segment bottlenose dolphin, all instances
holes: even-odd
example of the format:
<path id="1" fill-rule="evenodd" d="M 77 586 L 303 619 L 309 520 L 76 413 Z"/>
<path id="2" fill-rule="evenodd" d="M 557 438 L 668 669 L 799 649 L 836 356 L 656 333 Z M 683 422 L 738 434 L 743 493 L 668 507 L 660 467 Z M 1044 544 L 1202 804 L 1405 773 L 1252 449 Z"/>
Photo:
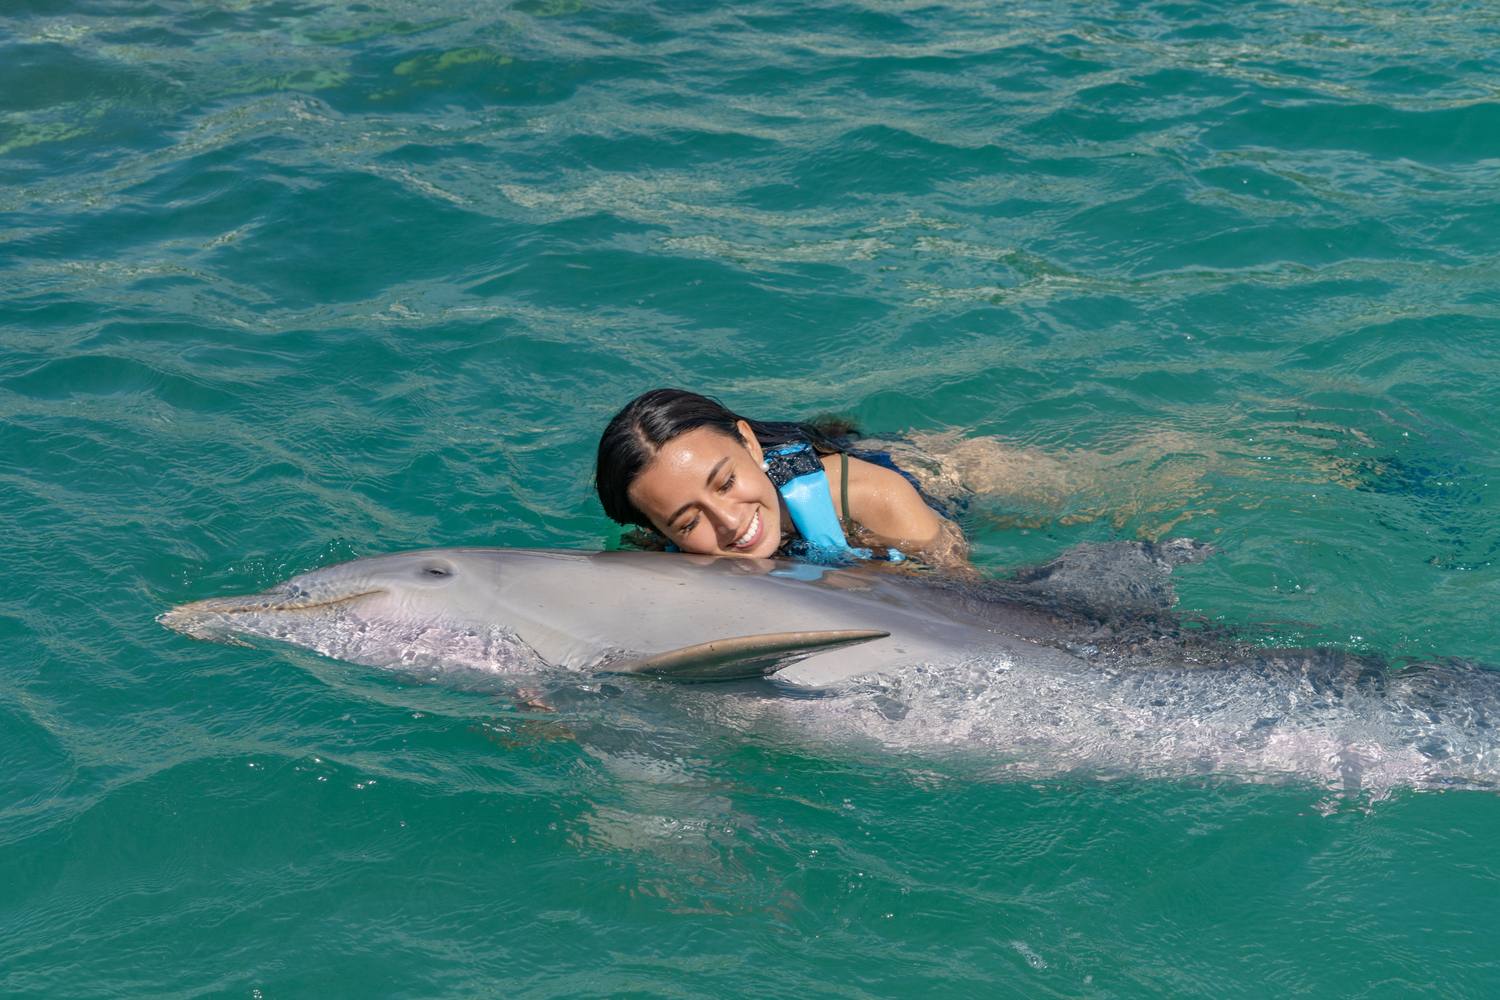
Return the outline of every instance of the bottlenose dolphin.
<path id="1" fill-rule="evenodd" d="M 1384 661 L 1335 649 L 1270 649 L 1177 621 L 1168 576 L 1174 566 L 1204 557 L 1206 546 L 1181 541 L 1078 546 L 1050 564 L 979 585 L 865 570 L 824 570 L 802 564 L 638 552 L 591 553 L 508 549 L 436 549 L 361 559 L 305 573 L 265 592 L 182 604 L 159 617 L 162 624 L 193 637 L 233 642 L 259 637 L 283 641 L 344 661 L 414 672 L 586 678 L 635 674 L 680 681 L 771 679 L 704 692 L 692 705 L 719 698 L 712 716 L 778 719 L 828 731 L 830 715 L 885 743 L 943 741 L 995 747 L 1025 774 L 1120 767 L 1153 773 L 1303 774 L 1349 785 L 1434 784 L 1490 787 L 1500 781 L 1500 674 L 1455 660 L 1391 669 Z"/>
<path id="2" fill-rule="evenodd" d="M 739 679 L 781 673 L 790 683 L 825 686 L 858 674 L 911 663 L 941 661 L 992 647 L 994 636 L 985 623 L 941 606 L 930 593 L 881 578 L 822 572 L 804 566 L 640 552 L 587 553 L 504 549 L 439 549 L 363 559 L 302 574 L 262 594 L 207 600 L 177 607 L 159 619 L 171 628 L 199 638 L 261 637 L 282 640 L 332 657 L 370 666 L 522 673 L 558 668 L 585 673 L 640 673 L 680 680 Z"/>

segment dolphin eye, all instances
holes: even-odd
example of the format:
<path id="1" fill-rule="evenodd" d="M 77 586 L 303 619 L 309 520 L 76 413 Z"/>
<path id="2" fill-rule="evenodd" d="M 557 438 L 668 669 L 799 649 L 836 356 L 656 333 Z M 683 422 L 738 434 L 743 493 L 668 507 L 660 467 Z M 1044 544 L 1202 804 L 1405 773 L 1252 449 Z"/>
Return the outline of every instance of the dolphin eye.
<path id="1" fill-rule="evenodd" d="M 430 566 L 423 569 L 423 574 L 429 577 L 440 578 L 452 575 L 450 571 L 444 568 L 436 566 Z"/>

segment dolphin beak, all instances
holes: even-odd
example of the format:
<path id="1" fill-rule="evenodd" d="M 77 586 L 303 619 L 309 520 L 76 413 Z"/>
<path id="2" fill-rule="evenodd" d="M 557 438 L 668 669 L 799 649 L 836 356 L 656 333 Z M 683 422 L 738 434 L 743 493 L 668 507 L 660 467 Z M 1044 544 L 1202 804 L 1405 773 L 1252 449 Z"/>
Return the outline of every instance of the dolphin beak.
<path id="1" fill-rule="evenodd" d="M 193 638 L 222 640 L 224 633 L 236 631 L 236 618 L 249 615 L 309 612 L 332 608 L 383 592 L 378 589 L 335 595 L 312 593 L 299 587 L 281 587 L 262 593 L 201 600 L 177 606 L 158 616 L 157 621 L 168 628 Z"/>

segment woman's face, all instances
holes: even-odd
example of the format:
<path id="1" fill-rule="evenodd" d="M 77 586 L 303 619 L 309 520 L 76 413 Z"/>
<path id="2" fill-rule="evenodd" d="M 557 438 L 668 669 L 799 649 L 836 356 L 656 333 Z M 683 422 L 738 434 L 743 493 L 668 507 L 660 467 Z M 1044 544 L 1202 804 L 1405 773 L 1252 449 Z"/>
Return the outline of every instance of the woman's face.
<path id="1" fill-rule="evenodd" d="M 767 557 L 781 545 L 781 508 L 779 494 L 760 465 L 763 454 L 748 425 L 742 420 L 738 425 L 741 437 L 730 436 L 707 426 L 681 434 L 662 447 L 627 491 L 631 500 L 669 541 L 685 552 L 746 557 Z"/>

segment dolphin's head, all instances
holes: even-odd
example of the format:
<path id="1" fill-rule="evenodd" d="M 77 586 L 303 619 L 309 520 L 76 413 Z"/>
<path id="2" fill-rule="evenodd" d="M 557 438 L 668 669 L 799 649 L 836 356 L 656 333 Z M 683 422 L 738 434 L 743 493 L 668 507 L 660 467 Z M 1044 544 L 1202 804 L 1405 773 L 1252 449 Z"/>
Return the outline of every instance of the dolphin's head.
<path id="1" fill-rule="evenodd" d="M 411 552 L 358 560 L 310 571 L 260 593 L 203 600 L 177 606 L 158 617 L 162 625 L 195 638 L 238 643 L 251 636 L 281 640 L 345 660 L 380 666 L 458 665 L 493 671 L 524 669 L 537 665 L 537 655 L 496 614 L 495 597 L 506 574 L 505 562 L 494 549 L 484 554 L 445 550 Z"/>
<path id="2" fill-rule="evenodd" d="M 192 637 L 218 639 L 235 634 L 266 634 L 358 609 L 369 613 L 413 617 L 421 612 L 423 604 L 438 606 L 440 592 L 453 592 L 461 571 L 453 558 L 441 554 L 405 553 L 344 563 L 303 573 L 261 593 L 208 599 L 180 605 L 160 616 L 160 623 Z"/>
<path id="3" fill-rule="evenodd" d="M 426 671 L 479 670 L 491 673 L 530 673 L 549 668 L 590 672 L 639 673 L 679 680 L 726 679 L 765 675 L 813 655 L 826 657 L 844 647 L 889 637 L 889 630 L 873 627 L 870 607 L 820 609 L 811 592 L 772 575 L 778 565 L 751 566 L 749 560 L 718 560 L 648 552 L 593 553 L 516 549 L 459 548 L 418 551 L 362 559 L 307 572 L 261 593 L 204 600 L 178 606 L 158 617 L 162 625 L 194 638 L 241 644 L 252 638 L 274 639 L 358 664 Z M 746 588 L 745 582 L 763 579 L 770 587 Z"/>

